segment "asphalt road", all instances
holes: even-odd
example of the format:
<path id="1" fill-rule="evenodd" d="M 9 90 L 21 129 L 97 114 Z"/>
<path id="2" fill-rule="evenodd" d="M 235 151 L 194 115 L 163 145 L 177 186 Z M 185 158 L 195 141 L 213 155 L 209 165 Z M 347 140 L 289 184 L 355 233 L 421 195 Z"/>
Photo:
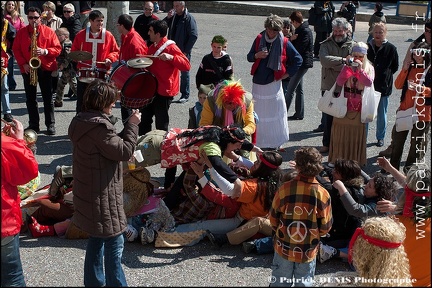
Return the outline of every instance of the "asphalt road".
<path id="1" fill-rule="evenodd" d="M 195 246 L 178 249 L 156 249 L 152 246 L 143 246 L 139 243 L 126 243 L 123 258 L 124 267 L 129 286 L 269 286 L 268 278 L 271 274 L 271 266 L 272 255 L 262 255 L 246 254 L 241 250 L 241 246 L 228 246 L 218 250 L 214 249 L 207 240 Z M 33 239 L 27 235 L 21 235 L 21 255 L 27 286 L 83 286 L 83 269 L 86 240 L 67 240 L 54 237 Z M 228 39 L 228 51 L 234 62 L 235 77 L 250 91 L 252 86 L 250 72 L 251 63 L 246 62 L 246 56 L 256 35 L 263 30 L 265 17 L 194 13 L 198 25 L 199 37 L 192 53 L 191 86 L 194 91 L 194 78 L 200 61 L 204 55 L 209 53 L 211 40 L 214 35 L 221 34 Z M 75 102 L 65 98 L 64 106 L 56 109 L 56 125 L 57 133 L 54 137 L 45 135 L 42 101 L 40 100 L 41 130 L 37 144 L 37 157 L 42 178 L 42 185 L 50 184 L 56 165 L 71 165 L 71 144 L 67 136 L 68 125 L 75 114 Z M 288 167 L 287 161 L 293 159 L 293 151 L 302 146 L 321 146 L 322 134 L 311 131 L 319 125 L 321 113 L 317 108 L 317 102 L 320 96 L 320 63 L 316 61 L 313 68 L 308 71 L 304 77 L 305 95 L 305 119 L 301 121 L 289 121 L 290 141 L 285 145 L 283 169 Z M 388 112 L 389 118 L 385 146 L 381 148 L 375 146 L 375 122 L 369 126 L 367 156 L 368 164 L 364 171 L 370 174 L 380 169 L 375 165 L 377 153 L 390 143 L 390 132 L 395 120 L 395 113 L 399 100 L 400 91 L 394 90 L 390 100 Z M 398 48 L 400 63 L 411 41 L 419 36 L 422 31 L 414 31 L 412 26 L 389 24 L 388 40 Z M 17 70 L 18 89 L 10 94 L 13 115 L 27 127 L 28 121 L 22 79 Z M 198 94 L 193 92 L 189 102 L 182 104 L 172 104 L 170 110 L 170 127 L 187 127 L 188 108 L 193 106 Z M 333 277 L 335 272 L 349 270 L 347 264 L 337 260 L 331 260 L 323 264 L 317 264 L 316 277 Z M 354 40 L 363 41 L 367 39 L 367 23 L 358 21 Z M 153 177 L 163 183 L 163 170 L 156 165 L 149 168 Z M 137 18 L 139 11 L 131 11 L 131 15 Z M 120 118 L 120 108 L 113 112 Z M 430 163 L 430 151 L 427 152 L 427 162 Z M 293 105 L 287 115 L 293 115 Z M 102 12 L 106 14 L 106 9 L 101 8 Z M 405 151 L 403 159 L 407 156 Z"/>

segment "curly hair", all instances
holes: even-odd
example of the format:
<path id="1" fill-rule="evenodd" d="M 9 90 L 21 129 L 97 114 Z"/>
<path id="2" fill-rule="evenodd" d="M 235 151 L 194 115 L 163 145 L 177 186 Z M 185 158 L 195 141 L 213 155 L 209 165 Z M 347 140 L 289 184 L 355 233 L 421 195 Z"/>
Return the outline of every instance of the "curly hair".
<path id="1" fill-rule="evenodd" d="M 406 184 L 408 188 L 419 193 L 431 192 L 431 172 L 430 168 L 426 165 L 412 165 L 408 171 L 406 177 Z M 413 218 L 414 222 L 417 222 L 423 219 L 431 218 L 431 197 L 415 197 L 413 202 L 412 211 L 417 216 Z"/>
<path id="2" fill-rule="evenodd" d="M 392 178 L 386 176 L 378 172 L 373 175 L 373 180 L 375 188 L 375 191 L 377 195 L 378 199 L 382 199 L 393 200 L 394 196 L 394 186 Z"/>
<path id="3" fill-rule="evenodd" d="M 296 167 L 301 175 L 310 177 L 314 177 L 320 173 L 323 169 L 322 163 L 322 156 L 320 152 L 316 148 L 312 147 L 303 147 L 294 151 L 295 157 Z"/>
<path id="4" fill-rule="evenodd" d="M 409 269 L 409 260 L 404 248 L 403 244 L 396 248 L 383 248 L 370 243 L 361 236 L 356 239 L 352 249 L 352 260 L 358 274 L 365 279 L 376 279 L 375 283 L 368 283 L 361 283 L 366 286 L 390 286 L 389 283 L 383 282 L 387 279 L 411 279 L 411 275 Z M 363 229 L 365 234 L 371 237 L 389 242 L 398 243 L 403 243 L 406 236 L 405 232 L 406 228 L 400 223 L 389 217 L 370 217 L 364 222 Z M 395 286 L 412 286 L 411 282 L 406 283 L 402 281 L 393 281 L 390 285 Z"/>
<path id="5" fill-rule="evenodd" d="M 283 157 L 275 151 L 266 151 L 261 155 L 266 161 L 273 165 L 277 166 L 277 168 L 271 168 L 262 162 L 256 170 L 251 171 L 251 177 L 258 178 L 257 192 L 255 195 L 253 202 L 257 201 L 258 199 L 263 202 L 265 211 L 269 211 L 270 210 L 275 193 L 279 187 L 282 183 L 282 177 L 283 173 L 280 167 L 283 161 Z"/>

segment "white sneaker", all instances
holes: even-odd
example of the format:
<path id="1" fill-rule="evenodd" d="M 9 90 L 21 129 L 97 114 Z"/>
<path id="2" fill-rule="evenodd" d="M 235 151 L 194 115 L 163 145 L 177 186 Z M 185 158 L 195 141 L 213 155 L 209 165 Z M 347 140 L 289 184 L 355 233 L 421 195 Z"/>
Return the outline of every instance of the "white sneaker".
<path id="1" fill-rule="evenodd" d="M 337 253 L 337 249 L 336 249 L 333 247 L 326 245 L 321 242 L 320 241 L 319 250 L 319 259 L 320 263 L 322 263 L 332 258 Z"/>
<path id="2" fill-rule="evenodd" d="M 140 235 L 141 243 L 144 245 L 151 243 L 154 241 L 154 231 L 153 229 L 149 229 L 144 227 L 141 227 L 140 231 Z"/>
<path id="3" fill-rule="evenodd" d="M 129 242 L 133 242 L 138 236 L 138 232 L 133 226 L 128 224 L 125 233 L 126 237 L 128 241 Z"/>

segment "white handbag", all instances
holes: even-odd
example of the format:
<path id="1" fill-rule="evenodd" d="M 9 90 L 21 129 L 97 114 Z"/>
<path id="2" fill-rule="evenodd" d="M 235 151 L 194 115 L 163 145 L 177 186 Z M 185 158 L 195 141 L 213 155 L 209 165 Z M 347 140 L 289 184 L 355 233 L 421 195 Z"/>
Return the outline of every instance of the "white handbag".
<path id="1" fill-rule="evenodd" d="M 375 91 L 373 83 L 371 86 L 365 86 L 363 92 L 362 99 L 361 120 L 362 123 L 367 123 L 371 122 L 375 119 L 377 115 L 377 111 L 379 104 L 381 96 L 381 92 Z"/>
<path id="2" fill-rule="evenodd" d="M 405 110 L 398 110 L 396 113 L 396 119 L 395 123 L 396 127 L 396 131 L 398 132 L 410 130 L 412 129 L 414 124 L 418 121 L 418 115 L 417 115 L 415 106 L 412 107 Z"/>
<path id="3" fill-rule="evenodd" d="M 346 116 L 347 110 L 347 98 L 344 97 L 344 86 L 342 86 L 342 89 L 339 95 L 334 96 L 334 92 L 337 84 L 335 83 L 330 90 L 325 91 L 323 96 L 319 99 L 318 104 L 318 109 L 322 112 L 337 118 L 342 118 Z"/>

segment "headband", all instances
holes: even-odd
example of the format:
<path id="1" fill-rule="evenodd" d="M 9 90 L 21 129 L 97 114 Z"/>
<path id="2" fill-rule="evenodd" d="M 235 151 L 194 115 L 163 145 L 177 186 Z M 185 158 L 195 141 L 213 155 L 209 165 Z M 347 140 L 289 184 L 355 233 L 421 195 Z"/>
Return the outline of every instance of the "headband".
<path id="1" fill-rule="evenodd" d="M 412 208 L 415 196 L 416 197 L 430 197 L 432 192 L 418 193 L 405 186 L 405 202 L 403 210 L 403 215 L 409 217 L 414 217 L 414 215 L 412 211 Z"/>
<path id="2" fill-rule="evenodd" d="M 367 48 L 362 47 L 358 46 L 354 46 L 352 49 L 352 52 L 355 52 L 360 53 L 366 55 L 367 53 Z"/>
<path id="3" fill-rule="evenodd" d="M 357 228 L 350 241 L 349 246 L 348 255 L 348 259 L 349 263 L 352 263 L 352 252 L 354 244 L 359 236 L 360 236 L 364 239 L 370 244 L 383 248 L 390 249 L 395 249 L 401 246 L 403 242 L 390 242 L 383 240 L 379 239 L 366 235 L 363 228 L 359 227 L 360 228 Z"/>
<path id="4" fill-rule="evenodd" d="M 239 142 L 242 143 L 244 142 L 244 139 L 240 139 L 235 136 L 231 131 L 234 130 L 238 129 L 236 128 L 231 128 L 227 127 L 227 130 L 230 136 L 230 137 Z"/>
<path id="5" fill-rule="evenodd" d="M 265 159 L 262 154 L 259 157 L 260 161 L 270 168 L 272 169 L 276 169 L 279 167 L 277 166 L 273 164 L 272 164 Z"/>

